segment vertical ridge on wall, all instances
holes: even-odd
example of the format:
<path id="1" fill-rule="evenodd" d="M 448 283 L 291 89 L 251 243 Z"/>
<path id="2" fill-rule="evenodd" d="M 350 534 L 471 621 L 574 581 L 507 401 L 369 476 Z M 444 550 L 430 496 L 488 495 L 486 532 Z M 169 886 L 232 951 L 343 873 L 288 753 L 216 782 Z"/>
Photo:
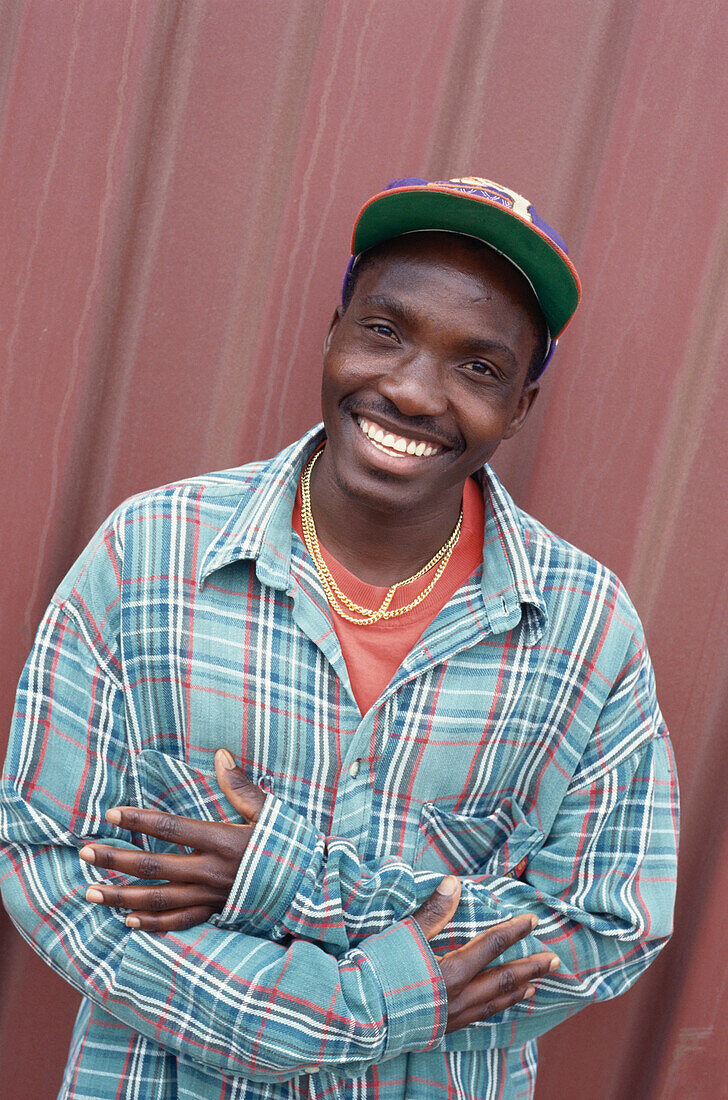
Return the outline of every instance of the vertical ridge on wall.
<path id="1" fill-rule="evenodd" d="M 204 468 L 219 465 L 218 457 L 235 434 L 247 394 L 240 392 L 240 380 L 245 363 L 254 358 L 257 321 L 265 305 L 273 260 L 273 243 L 277 237 L 284 204 L 291 195 L 297 197 L 300 181 L 293 170 L 299 127 L 309 92 L 310 72 L 319 42 L 322 14 L 320 7 L 294 10 L 282 29 L 281 59 L 272 76 L 272 90 L 266 104 L 266 130 L 277 135 L 276 140 L 262 142 L 253 154 L 253 178 L 240 182 L 233 176 L 231 185 L 245 187 L 246 200 L 241 235 L 242 244 L 233 282 L 230 311 L 220 355 L 220 364 L 212 391 L 205 434 L 206 444 L 203 460 Z M 230 402 L 230 393 L 240 394 L 237 402 Z"/>
<path id="2" fill-rule="evenodd" d="M 454 178 L 458 176 L 476 174 L 489 175 L 485 171 L 477 173 L 467 166 L 474 144 L 478 142 L 484 122 L 482 105 L 486 97 L 487 78 L 492 66 L 494 49 L 501 27 L 506 1 L 502 0 L 488 0 L 488 19 L 483 19 L 483 5 L 470 0 L 460 6 L 451 52 L 443 69 L 447 79 L 442 98 L 439 115 L 433 122 L 431 147 L 428 156 L 424 178 Z"/>
<path id="3" fill-rule="evenodd" d="M 119 112 L 131 115 L 135 142 L 129 146 L 127 163 L 119 168 L 130 172 L 134 187 L 128 190 L 128 236 L 123 222 L 119 225 L 120 265 L 118 284 L 108 288 L 113 299 L 102 305 L 103 315 L 113 320 L 112 345 L 100 345 L 97 352 L 108 355 L 102 399 L 94 427 L 94 444 L 104 447 L 107 458 L 103 478 L 98 481 L 95 494 L 87 494 L 87 505 L 97 516 L 100 502 L 110 499 L 115 469 L 123 462 L 125 410 L 133 399 L 134 367 L 140 352 L 152 283 L 163 238 L 168 197 L 179 156 L 179 145 L 188 107 L 192 74 L 203 9 L 198 5 L 168 5 L 157 27 L 147 55 L 147 95 L 128 95 L 125 72 L 118 87 Z M 115 185 L 120 190 L 127 190 L 120 178 Z"/>
<path id="4" fill-rule="evenodd" d="M 724 273 L 728 270 L 728 195 L 717 212 L 714 231 L 705 257 L 702 281 L 689 319 L 680 373 L 673 383 L 671 399 L 659 452 L 656 457 L 656 476 L 636 533 L 635 560 L 632 583 L 639 592 L 644 613 L 648 615 L 660 597 L 660 589 L 664 585 L 671 547 L 682 518 L 686 495 L 691 492 L 695 463 L 701 451 L 703 426 L 720 403 L 722 376 L 725 370 L 723 351 L 728 342 L 728 290 Z M 715 454 L 725 471 L 728 458 L 728 434 L 723 439 L 723 453 Z"/>

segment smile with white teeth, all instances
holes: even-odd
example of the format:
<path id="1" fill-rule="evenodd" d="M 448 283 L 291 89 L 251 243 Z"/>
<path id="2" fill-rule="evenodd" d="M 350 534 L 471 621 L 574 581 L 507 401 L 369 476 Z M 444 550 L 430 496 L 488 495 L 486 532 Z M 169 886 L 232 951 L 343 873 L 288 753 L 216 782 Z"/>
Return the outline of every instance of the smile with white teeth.
<path id="1" fill-rule="evenodd" d="M 402 457 L 406 455 L 421 457 L 427 457 L 442 451 L 442 447 L 420 440 L 395 435 L 386 431 L 375 423 L 369 421 L 362 417 L 356 417 L 357 422 L 361 430 L 375 447 L 387 454 L 398 457 Z"/>

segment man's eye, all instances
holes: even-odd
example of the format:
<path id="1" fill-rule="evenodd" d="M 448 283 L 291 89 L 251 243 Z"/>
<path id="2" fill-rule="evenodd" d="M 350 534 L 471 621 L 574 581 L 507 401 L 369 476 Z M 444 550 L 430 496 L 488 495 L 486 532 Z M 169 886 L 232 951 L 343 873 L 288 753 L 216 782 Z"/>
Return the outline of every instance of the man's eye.
<path id="1" fill-rule="evenodd" d="M 394 330 L 388 325 L 381 323 L 375 323 L 368 326 L 370 330 L 382 336 L 389 338 L 393 338 L 395 335 Z"/>
<path id="2" fill-rule="evenodd" d="M 472 361 L 466 365 L 466 369 L 475 374 L 482 375 L 491 375 L 495 374 L 493 367 L 488 363 L 481 361 Z"/>

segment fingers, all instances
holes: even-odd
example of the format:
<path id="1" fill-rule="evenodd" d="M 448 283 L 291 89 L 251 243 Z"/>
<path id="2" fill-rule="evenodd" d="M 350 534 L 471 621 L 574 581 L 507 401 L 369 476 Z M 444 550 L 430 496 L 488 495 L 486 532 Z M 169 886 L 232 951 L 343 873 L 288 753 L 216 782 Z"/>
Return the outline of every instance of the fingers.
<path id="1" fill-rule="evenodd" d="M 214 912 L 224 906 L 227 896 L 223 891 L 192 883 L 178 884 L 167 883 L 151 886 L 120 886 L 105 884 L 95 884 L 86 890 L 86 899 L 95 903 L 120 908 L 157 912 L 203 905 L 212 906 Z"/>
<path id="2" fill-rule="evenodd" d="M 445 928 L 452 918 L 459 902 L 461 891 L 461 884 L 457 878 L 450 875 L 443 879 L 434 892 L 412 916 L 420 926 L 427 940 L 431 940 L 434 936 Z"/>
<path id="3" fill-rule="evenodd" d="M 147 932 L 162 932 L 183 931 L 205 922 L 213 914 L 221 909 L 205 906 L 200 906 L 165 912 L 161 914 L 140 912 L 132 914 L 126 918 L 126 923 L 130 928 Z"/>
<path id="4" fill-rule="evenodd" d="M 458 1030 L 480 1020 L 488 1019 L 510 1008 L 523 1001 L 530 999 L 535 993 L 534 985 L 528 985 L 509 994 L 505 994 L 491 1001 L 484 1011 L 478 1014 L 471 1011 L 461 1013 L 449 1012 L 447 1021 L 446 1032 L 450 1032 Z"/>
<path id="5" fill-rule="evenodd" d="M 451 952 L 442 958 L 448 960 L 449 980 L 453 989 L 462 988 L 491 963 L 516 943 L 532 932 L 537 923 L 537 918 L 532 914 L 525 913 L 496 925 L 475 937 L 462 947 Z"/>
<path id="6" fill-rule="evenodd" d="M 218 782 L 223 793 L 232 806 L 249 822 L 254 823 L 258 820 L 266 797 L 265 793 L 248 779 L 240 768 L 236 766 L 233 758 L 227 749 L 219 749 L 215 755 L 215 769 Z"/>
<path id="7" fill-rule="evenodd" d="M 528 957 L 487 969 L 470 981 L 460 992 L 448 997 L 448 1031 L 458 1029 L 476 1021 L 486 1019 L 533 995 L 534 989 L 533 982 L 559 967 L 559 958 L 549 952 L 542 952 Z M 439 962 L 444 976 L 447 971 L 447 955 Z"/>
<path id="8" fill-rule="evenodd" d="M 105 816 L 111 823 L 131 832 L 142 833 L 177 845 L 204 850 L 209 850 L 218 846 L 226 828 L 231 827 L 225 823 L 211 822 L 130 806 L 119 806 L 108 810 Z"/>
<path id="9" fill-rule="evenodd" d="M 235 860 L 225 861 L 208 854 L 185 854 L 148 852 L 137 849 L 121 849 L 95 844 L 85 846 L 79 853 L 80 858 L 97 867 L 117 871 L 137 878 L 202 884 L 217 889 L 229 891 L 237 868 Z"/>

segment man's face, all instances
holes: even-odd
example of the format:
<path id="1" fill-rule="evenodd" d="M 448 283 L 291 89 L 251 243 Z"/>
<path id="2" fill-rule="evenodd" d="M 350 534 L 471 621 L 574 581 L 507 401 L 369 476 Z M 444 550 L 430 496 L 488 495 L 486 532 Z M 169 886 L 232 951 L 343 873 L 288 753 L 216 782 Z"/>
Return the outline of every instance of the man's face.
<path id="1" fill-rule="evenodd" d="M 512 436 L 523 423 L 539 386 L 524 382 L 539 339 L 539 309 L 531 289 L 518 271 L 498 254 L 450 234 L 420 233 L 394 239 L 360 275 L 347 309 L 337 309 L 324 344 L 322 407 L 328 442 L 328 461 L 339 486 L 351 499 L 383 510 L 403 509 L 413 514 L 452 505 L 468 476 L 490 459 L 502 439 Z"/>

